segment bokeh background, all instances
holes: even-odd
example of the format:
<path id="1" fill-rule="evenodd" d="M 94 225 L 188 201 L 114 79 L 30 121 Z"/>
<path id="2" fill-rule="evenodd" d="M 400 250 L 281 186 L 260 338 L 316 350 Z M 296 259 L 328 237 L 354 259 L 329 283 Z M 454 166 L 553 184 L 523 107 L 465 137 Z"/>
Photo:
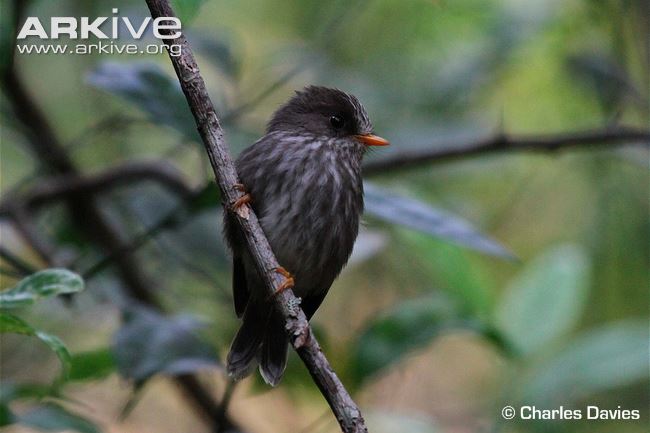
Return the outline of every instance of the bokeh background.
<path id="1" fill-rule="evenodd" d="M 158 432 L 202 431 L 283 432 L 336 432 L 339 426 L 295 353 L 280 386 L 269 390 L 256 375 L 234 386 L 227 383 L 222 363 L 238 323 L 232 310 L 229 257 L 221 239 L 220 202 L 206 157 L 166 55 L 16 55 L 13 67 L 10 60 L 15 5 L 21 3 L 27 16 L 111 16 L 111 8 L 138 21 L 149 14 L 144 1 L 2 1 L 3 75 L 1 171 L 2 211 L 2 288 L 10 288 L 31 272 L 56 266 L 84 275 L 87 289 L 71 298 L 50 298 L 13 312 L 35 327 L 60 338 L 71 354 L 71 372 L 64 380 L 56 354 L 33 336 L 2 334 L 0 415 L 5 431 Z M 646 432 L 648 423 L 649 190 L 648 133 L 644 138 L 589 143 L 556 151 L 483 153 L 367 172 L 368 210 L 355 253 L 312 322 L 328 358 L 361 407 L 372 432 Z M 380 134 L 393 144 L 368 156 L 368 162 L 384 161 L 411 152 L 466 146 L 494 136 L 550 138 L 585 131 L 649 130 L 650 6 L 646 0 L 413 0 L 289 1 L 267 0 L 176 0 L 176 6 L 235 155 L 261 135 L 271 113 L 297 89 L 313 83 L 339 87 L 360 97 Z M 500 409 L 507 404 L 555 408 L 639 409 L 639 421 L 505 421 Z M 104 187 L 34 202 L 17 214 L 9 206 L 48 186 L 115 173 L 120 180 Z M 199 385 L 219 408 L 207 418 L 190 395 Z M 55 164 L 53 147 L 61 150 L 75 169 Z M 41 111 L 42 117 L 21 114 L 27 100 Z M 108 235 L 97 228 L 98 213 L 110 230 Z"/>

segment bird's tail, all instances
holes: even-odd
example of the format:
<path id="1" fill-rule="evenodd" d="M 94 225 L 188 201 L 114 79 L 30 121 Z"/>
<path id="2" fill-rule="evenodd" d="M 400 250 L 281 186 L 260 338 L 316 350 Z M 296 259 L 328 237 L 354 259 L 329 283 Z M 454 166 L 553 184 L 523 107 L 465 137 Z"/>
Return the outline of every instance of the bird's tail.
<path id="1" fill-rule="evenodd" d="M 227 359 L 227 368 L 229 376 L 236 380 L 241 379 L 249 375 L 258 363 L 262 378 L 271 386 L 277 386 L 286 368 L 288 343 L 284 328 L 284 320 L 276 313 L 271 313 L 269 309 L 261 308 L 253 302 L 249 302 L 243 317 L 243 322 L 232 343 Z"/>
<path id="2" fill-rule="evenodd" d="M 285 322 L 280 314 L 274 312 L 269 321 L 264 336 L 258 357 L 260 373 L 267 384 L 275 387 L 280 381 L 286 368 L 287 360 L 288 340 L 284 328 Z"/>

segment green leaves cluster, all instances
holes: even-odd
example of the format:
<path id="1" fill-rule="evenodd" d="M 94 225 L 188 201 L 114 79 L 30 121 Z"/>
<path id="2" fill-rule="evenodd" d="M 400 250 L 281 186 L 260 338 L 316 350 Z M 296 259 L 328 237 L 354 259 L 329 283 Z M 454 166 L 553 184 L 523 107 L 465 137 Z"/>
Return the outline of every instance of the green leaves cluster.
<path id="1" fill-rule="evenodd" d="M 84 289 L 84 283 L 80 276 L 68 270 L 55 268 L 37 272 L 25 278 L 12 288 L 0 292 L 0 334 L 11 333 L 35 337 L 48 346 L 57 355 L 62 367 L 61 377 L 55 383 L 53 389 L 37 385 L 19 385 L 4 383 L 0 395 L 0 426 L 17 423 L 45 431 L 56 431 L 73 430 L 83 433 L 98 433 L 99 431 L 93 423 L 69 411 L 64 407 L 56 403 L 40 403 L 23 414 L 15 415 L 9 408 L 9 403 L 15 399 L 34 398 L 38 399 L 48 394 L 57 393 L 56 389 L 70 377 L 70 371 L 73 359 L 65 345 L 58 337 L 37 329 L 15 314 L 15 310 L 29 306 L 40 300 L 60 295 L 78 293 Z"/>
<path id="2" fill-rule="evenodd" d="M 174 317 L 166 317 L 154 311 L 140 307 L 128 310 L 126 322 L 115 335 L 112 349 L 118 369 L 122 376 L 133 380 L 137 385 L 142 385 L 155 374 L 175 375 L 194 372 L 202 369 L 218 367 L 217 354 L 214 349 L 197 336 L 195 332 L 200 325 L 193 317 L 181 315 Z"/>
<path id="3" fill-rule="evenodd" d="M 197 336 L 195 332 L 200 324 L 190 316 L 167 317 L 143 307 L 133 306 L 127 310 L 125 323 L 115 335 L 113 346 L 79 354 L 72 356 L 62 341 L 57 337 L 37 329 L 18 316 L 15 312 L 40 300 L 60 295 L 77 293 L 84 289 L 83 280 L 76 273 L 63 269 L 48 269 L 36 273 L 22 280 L 15 286 L 0 293 L 0 333 L 14 333 L 37 338 L 51 348 L 58 357 L 62 367 L 62 375 L 52 386 L 5 383 L 0 394 L 0 426 L 17 423 L 45 431 L 73 430 L 83 433 L 96 433 L 100 430 L 90 421 L 72 412 L 57 402 L 38 403 L 21 415 L 14 414 L 9 408 L 9 402 L 20 399 L 30 399 L 39 401 L 46 395 L 59 396 L 60 388 L 67 382 L 95 380 L 103 378 L 117 369 L 123 377 L 133 380 L 139 388 L 155 374 L 175 375 L 194 372 L 201 369 L 218 367 L 217 356 L 213 348 Z"/>
<path id="4" fill-rule="evenodd" d="M 76 274 L 65 269 L 49 269 L 37 272 L 23 279 L 14 287 L 0 293 L 0 333 L 13 333 L 36 337 L 52 349 L 59 359 L 62 366 L 62 377 L 66 378 L 70 369 L 71 357 L 63 342 L 57 337 L 36 329 L 19 317 L 7 311 L 31 305 L 41 299 L 60 295 L 80 292 L 84 287 L 83 280 Z"/>

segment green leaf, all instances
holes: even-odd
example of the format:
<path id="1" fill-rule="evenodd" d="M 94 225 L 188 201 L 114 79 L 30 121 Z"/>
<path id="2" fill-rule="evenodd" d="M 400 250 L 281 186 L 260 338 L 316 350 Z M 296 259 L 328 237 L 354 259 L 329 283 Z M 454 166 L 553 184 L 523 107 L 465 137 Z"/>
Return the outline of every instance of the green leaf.
<path id="1" fill-rule="evenodd" d="M 576 246 L 564 245 L 553 249 L 534 259 L 508 287 L 503 298 L 497 307 L 496 316 L 496 325 L 511 342 L 517 352 L 523 354 L 531 354 L 563 336 L 572 329 L 580 318 L 586 301 L 587 291 L 590 281 L 590 264 L 586 253 Z"/>
<path id="2" fill-rule="evenodd" d="M 405 301 L 391 311 L 373 321 L 353 346 L 356 350 L 353 356 L 352 367 L 354 379 L 359 383 L 386 367 L 396 362 L 409 352 L 426 345 L 437 335 L 450 327 L 458 325 L 459 321 L 456 308 L 447 298 L 442 295 Z"/>
<path id="3" fill-rule="evenodd" d="M 58 405 L 52 403 L 48 403 L 39 406 L 23 415 L 17 419 L 20 423 L 40 430 L 54 432 L 70 431 L 70 430 L 82 433 L 99 433 L 100 429 L 90 421 L 73 413 Z"/>
<path id="4" fill-rule="evenodd" d="M 62 366 L 62 377 L 67 378 L 69 373 L 71 362 L 71 357 L 64 343 L 57 337 L 53 335 L 45 333 L 41 331 L 36 331 L 36 335 L 39 339 L 50 347 L 55 353 L 59 359 Z"/>
<path id="5" fill-rule="evenodd" d="M 51 386 L 47 385 L 31 383 L 16 383 L 9 380 L 3 380 L 0 389 L 0 404 L 8 404 L 14 400 L 27 399 L 41 399 L 52 392 Z"/>
<path id="6" fill-rule="evenodd" d="M 65 269 L 58 269 L 54 268 L 37 272 L 23 279 L 13 288 L 0 292 L 0 307 L 5 309 L 22 307 L 33 304 L 38 299 L 64 294 L 69 294 L 78 292 L 84 289 L 84 284 L 82 278 L 78 275 Z"/>
<path id="7" fill-rule="evenodd" d="M 7 405 L 0 403 L 0 427 L 2 427 L 10 425 L 16 422 L 16 418 Z"/>
<path id="8" fill-rule="evenodd" d="M 68 381 L 82 381 L 103 379 L 113 372 L 116 368 L 115 362 L 112 354 L 109 348 L 102 348 L 97 350 L 80 353 L 73 355 L 71 361 L 71 369 Z"/>
<path id="9" fill-rule="evenodd" d="M 650 344 L 647 321 L 621 321 L 590 330 L 567 344 L 565 349 L 549 361 L 532 372 L 532 377 L 525 389 L 525 400 L 527 404 L 538 403 L 552 408 L 555 403 L 567 404 L 596 392 L 604 392 L 617 387 L 648 382 L 648 352 Z"/>
<path id="10" fill-rule="evenodd" d="M 457 246 L 443 243 L 436 239 L 424 236 L 412 231 L 401 230 L 397 232 L 401 242 L 413 255 L 418 267 L 426 271 L 436 286 L 444 290 L 462 303 L 463 310 L 470 314 L 486 319 L 492 314 L 495 300 L 493 288 L 494 284 L 489 277 L 489 272 L 485 272 L 477 261 L 472 253 Z"/>
<path id="11" fill-rule="evenodd" d="M 187 316 L 165 317 L 151 310 L 140 308 L 130 310 L 126 324 L 119 330 L 115 336 L 112 348 L 118 369 L 123 376 L 134 380 L 138 383 L 143 382 L 155 374 L 162 373 L 173 375 L 194 372 L 198 370 L 218 366 L 217 357 L 214 349 L 198 338 L 194 332 L 198 326 L 196 320 Z"/>
<path id="12" fill-rule="evenodd" d="M 70 368 L 71 358 L 69 353 L 63 342 L 57 337 L 35 329 L 26 322 L 16 316 L 0 312 L 0 334 L 5 333 L 13 333 L 36 337 L 51 348 L 56 354 L 62 366 L 62 377 L 66 378 Z"/>
<path id="13" fill-rule="evenodd" d="M 0 312 L 0 334 L 5 333 L 14 333 L 32 336 L 36 335 L 35 334 L 35 330 L 31 326 L 21 319 L 16 316 L 6 313 Z"/>
<path id="14" fill-rule="evenodd" d="M 503 258 L 512 259 L 513 255 L 496 241 L 481 233 L 466 221 L 448 212 L 436 209 L 420 201 L 404 197 L 390 192 L 368 182 L 364 182 L 365 202 L 366 213 L 387 222 L 399 224 L 431 235 L 444 240 L 491 255 Z"/>
<path id="15" fill-rule="evenodd" d="M 198 13 L 200 8 L 205 1 L 206 0 L 172 0 L 171 2 L 174 11 L 176 15 L 181 21 L 183 29 L 185 30 L 187 25 L 195 18 Z"/>
<path id="16" fill-rule="evenodd" d="M 221 205 L 220 199 L 221 195 L 220 191 L 215 182 L 209 182 L 195 195 L 192 198 L 190 205 L 190 209 L 194 214 L 207 209 L 212 209 Z"/>
<path id="17" fill-rule="evenodd" d="M 113 62 L 104 62 L 94 70 L 90 72 L 87 78 L 89 84 L 120 97 L 133 104 L 147 114 L 152 122 L 166 125 L 175 129 L 186 137 L 188 141 L 201 142 L 195 123 L 184 96 L 176 79 L 168 75 L 157 64 L 142 62 L 119 63 Z"/>

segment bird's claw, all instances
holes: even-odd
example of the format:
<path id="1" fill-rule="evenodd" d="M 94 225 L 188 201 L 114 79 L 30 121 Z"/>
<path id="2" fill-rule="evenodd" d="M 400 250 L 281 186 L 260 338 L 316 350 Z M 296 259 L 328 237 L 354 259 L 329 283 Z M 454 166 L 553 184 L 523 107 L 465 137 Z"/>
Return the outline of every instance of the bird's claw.
<path id="1" fill-rule="evenodd" d="M 252 198 L 250 194 L 246 193 L 243 195 L 234 202 L 232 206 L 235 211 L 239 210 L 242 206 L 251 202 Z"/>
<path id="2" fill-rule="evenodd" d="M 284 278 L 283 282 L 278 286 L 274 294 L 275 297 L 285 290 L 294 287 L 295 283 L 293 276 L 284 268 L 280 266 L 274 269 L 275 272 L 283 276 Z"/>
<path id="3" fill-rule="evenodd" d="M 249 214 L 249 208 L 245 205 L 252 202 L 252 196 L 248 193 L 247 193 L 243 184 L 237 183 L 233 187 L 239 191 L 245 193 L 240 197 L 232 204 L 231 208 L 235 212 L 241 217 L 248 220 Z"/>

